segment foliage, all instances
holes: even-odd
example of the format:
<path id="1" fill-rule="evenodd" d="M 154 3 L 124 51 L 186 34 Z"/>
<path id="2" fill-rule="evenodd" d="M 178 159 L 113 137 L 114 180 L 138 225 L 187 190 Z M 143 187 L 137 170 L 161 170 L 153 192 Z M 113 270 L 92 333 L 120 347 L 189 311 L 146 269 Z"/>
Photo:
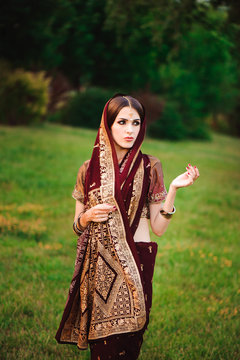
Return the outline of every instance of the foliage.
<path id="1" fill-rule="evenodd" d="M 21 69 L 11 70 L 5 63 L 1 62 L 0 65 L 1 70 L 0 80 L 1 84 L 0 91 L 0 123 L 12 125 L 23 125 L 40 122 L 46 114 L 49 95 L 49 80 L 46 76 L 45 72 L 28 72 Z"/>
<path id="2" fill-rule="evenodd" d="M 191 188 L 178 190 L 175 204 L 177 211 L 166 233 L 160 239 L 151 233 L 151 241 L 157 241 L 158 249 L 153 284 L 153 302 L 148 329 L 145 334 L 143 345 L 139 360 L 223 360 L 238 359 L 240 354 L 239 335 L 239 276 L 240 272 L 239 263 L 239 219 L 240 213 L 239 200 L 240 190 L 239 165 L 240 151 L 239 140 L 225 136 L 213 135 L 213 142 L 186 141 L 174 142 L 145 139 L 142 152 L 158 157 L 162 161 L 165 183 L 167 188 L 174 177 L 185 170 L 185 163 L 197 164 L 200 170 L 200 177 Z M 34 128 L 28 127 L 14 128 L 0 126 L 0 152 L 5 155 L 1 158 L 0 187 L 1 212 L 7 212 L 18 218 L 35 222 L 39 217 L 46 228 L 46 235 L 42 234 L 40 243 L 31 234 L 25 236 L 10 231 L 0 235 L 1 270 L 0 277 L 1 300 L 0 323 L 1 359 L 40 360 L 90 359 L 89 350 L 80 353 L 76 346 L 57 344 L 54 337 L 62 315 L 74 267 L 77 238 L 72 231 L 75 203 L 71 196 L 79 166 L 90 157 L 97 131 L 46 124 L 42 127 Z"/>
<path id="3" fill-rule="evenodd" d="M 157 138 L 163 138 L 175 140 L 180 140 L 186 137 L 186 130 L 184 126 L 182 117 L 178 107 L 178 104 L 170 102 L 166 102 L 163 112 L 160 118 L 156 121 L 148 126 L 148 133 L 150 137 Z"/>
<path id="4" fill-rule="evenodd" d="M 230 53 L 232 44 L 222 35 L 221 37 L 214 32 L 210 32 L 199 26 L 196 26 L 179 41 L 179 49 L 177 54 L 167 62 L 159 67 L 159 76 L 154 83 L 154 90 L 163 94 L 171 94 L 170 101 L 175 103 L 175 114 L 172 113 L 172 123 L 178 122 L 181 116 L 182 127 L 184 130 L 179 137 L 184 135 L 188 137 L 203 138 L 209 137 L 206 121 L 207 116 L 229 115 L 236 103 L 238 92 L 236 88 L 237 76 L 237 67 Z M 166 125 L 165 120 L 160 118 L 158 122 L 155 126 L 159 128 L 161 120 Z M 169 105 L 165 112 L 169 113 Z M 164 129 L 160 129 L 163 135 Z"/>
<path id="5" fill-rule="evenodd" d="M 75 93 L 71 98 L 67 105 L 60 113 L 59 117 L 61 122 L 65 124 L 76 126 L 86 127 L 91 128 L 98 128 L 101 120 L 101 115 L 105 104 L 109 98 L 113 96 L 112 92 L 99 88 L 87 88 L 86 90 L 79 92 Z"/>
<path id="6" fill-rule="evenodd" d="M 234 57 L 237 63 L 238 70 L 237 79 L 238 87 L 237 85 L 238 91 L 238 97 L 236 106 L 232 110 L 230 116 L 228 116 L 228 121 L 229 133 L 235 135 L 240 136 L 240 116 L 239 118 L 240 110 L 240 2 L 232 0 L 225 1 L 223 0 L 214 0 L 215 6 L 225 6 L 228 10 L 228 20 L 226 24 L 225 29 L 226 33 L 230 35 L 233 40 L 234 44 L 231 53 Z"/>
<path id="7" fill-rule="evenodd" d="M 181 113 L 185 136 L 193 136 L 197 133 L 206 132 L 205 118 L 225 116 L 232 131 L 239 131 L 240 68 L 239 33 L 239 3 L 233 0 L 228 2 L 223 0 L 197 1 L 155 0 L 148 1 L 138 0 L 126 2 L 109 0 L 90 1 L 76 0 L 72 1 L 62 0 L 43 2 L 34 5 L 25 0 L 19 3 L 1 4 L 0 15 L 1 40 L 0 45 L 1 56 L 6 59 L 15 67 L 22 67 L 33 71 L 45 69 L 51 74 L 62 73 L 70 80 L 75 90 L 81 87 L 124 88 L 127 92 L 146 91 L 153 92 L 166 101 L 176 104 Z M 59 115 L 51 115 L 52 120 Z"/>

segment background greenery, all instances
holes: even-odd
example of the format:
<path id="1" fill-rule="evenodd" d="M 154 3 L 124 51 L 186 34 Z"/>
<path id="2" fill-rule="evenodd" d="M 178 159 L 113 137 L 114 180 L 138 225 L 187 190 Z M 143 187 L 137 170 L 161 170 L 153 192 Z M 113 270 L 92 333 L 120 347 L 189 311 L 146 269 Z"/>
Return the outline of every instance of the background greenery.
<path id="1" fill-rule="evenodd" d="M 47 117 L 52 121 L 81 126 L 88 126 L 81 116 L 75 113 L 80 107 L 92 126 L 97 127 L 100 119 L 94 115 L 89 106 L 83 99 L 89 96 L 89 100 L 98 104 L 104 93 L 103 105 L 113 93 L 120 92 L 133 93 L 141 99 L 147 93 L 150 97 L 145 103 L 149 122 L 156 121 L 150 133 L 159 138 L 181 139 L 186 138 L 209 138 L 208 126 L 220 131 L 240 136 L 239 108 L 240 103 L 240 2 L 232 0 L 148 0 L 135 0 L 126 2 L 109 0 L 49 0 L 37 3 L 27 0 L 19 2 L 0 3 L 0 59 L 8 64 L 9 71 L 4 74 L 7 79 L 16 71 L 30 71 L 35 74 L 44 71 L 46 77 L 51 80 L 47 95 L 43 84 L 40 86 L 40 100 L 36 98 L 36 88 L 24 86 L 24 95 L 19 105 L 19 94 L 22 94 L 23 80 L 14 82 L 14 89 L 8 87 L 1 92 L 0 113 L 0 122 L 10 124 L 36 122 L 36 118 L 28 109 L 41 102 L 41 110 L 36 112 L 40 122 Z M 16 111 L 12 114 L 12 106 L 3 106 L 9 103 L 9 96 Z M 23 112 L 28 115 L 28 121 L 21 116 Z M 41 99 L 49 99 L 48 104 Z M 3 66 L 0 61 L 0 73 Z M 91 92 L 94 87 L 95 95 Z"/>
<path id="2" fill-rule="evenodd" d="M 1 255 L 0 270 L 1 309 L 0 314 L 0 359 L 89 359 L 89 352 L 79 352 L 74 346 L 58 345 L 54 339 L 62 314 L 73 270 L 77 240 L 71 230 L 74 212 L 74 200 L 70 197 L 79 167 L 90 155 L 96 132 L 82 127 L 98 128 L 103 105 L 116 92 L 130 93 L 140 99 L 146 106 L 149 136 L 166 140 L 159 141 L 147 137 L 143 150 L 160 158 L 163 164 L 166 185 L 183 170 L 189 161 L 199 166 L 201 177 L 193 187 L 179 191 L 176 201 L 177 212 L 166 234 L 159 239 L 152 235 L 159 245 L 154 281 L 154 294 L 150 325 L 146 333 L 140 359 L 173 360 L 212 359 L 239 360 L 239 295 L 239 222 L 240 208 L 239 139 L 217 134 L 211 130 L 233 135 L 240 136 L 240 2 L 233 0 L 136 0 L 125 2 L 118 0 L 50 0 L 35 2 L 24 0 L 0 3 L 0 251 Z M 181 140 L 178 144 L 165 139 Z M 212 139 L 204 143 L 198 139 Z"/>
<path id="3" fill-rule="evenodd" d="M 184 171 L 188 161 L 199 166 L 201 177 L 191 188 L 179 190 L 176 199 L 177 211 L 165 235 L 160 238 L 152 235 L 152 240 L 157 241 L 159 246 L 154 278 L 154 293 L 150 324 L 146 334 L 140 360 L 174 360 L 211 359 L 238 360 L 240 356 L 239 335 L 240 290 L 239 285 L 239 256 L 240 178 L 239 173 L 240 143 L 238 139 L 213 134 L 210 143 L 186 141 L 176 143 L 146 139 L 143 148 L 144 152 L 157 156 L 162 162 L 167 188 L 172 178 Z M 1 255 L 0 289 L 1 295 L 0 328 L 1 359 L 89 359 L 89 352 L 79 352 L 75 346 L 57 344 L 54 337 L 60 321 L 73 271 L 77 239 L 72 230 L 75 202 L 71 197 L 78 170 L 83 161 L 89 158 L 96 135 L 95 131 L 51 124 L 40 127 L 8 127 L 3 125 L 0 129 L 0 147 L 1 161 L 0 182 L 1 186 L 0 199 L 0 251 Z"/>

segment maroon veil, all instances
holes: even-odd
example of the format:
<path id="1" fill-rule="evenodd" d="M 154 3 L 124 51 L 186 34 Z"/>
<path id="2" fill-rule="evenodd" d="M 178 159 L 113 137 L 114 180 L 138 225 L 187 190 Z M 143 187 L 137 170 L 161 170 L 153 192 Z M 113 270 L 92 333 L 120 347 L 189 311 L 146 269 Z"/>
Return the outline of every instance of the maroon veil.
<path id="1" fill-rule="evenodd" d="M 119 357 L 126 359 L 132 359 L 137 358 L 141 346 L 143 333 L 147 326 L 151 304 L 152 292 L 152 277 L 157 247 L 157 243 L 135 243 L 133 237 L 138 225 L 149 187 L 150 161 L 147 155 L 143 155 L 140 149 L 145 135 L 146 119 L 143 120 L 139 134 L 133 146 L 128 152 L 119 166 L 117 157 L 111 133 L 107 123 L 107 112 L 110 99 L 104 107 L 101 122 L 86 175 L 84 191 L 84 202 L 86 210 L 98 204 L 107 203 L 116 206 L 117 210 L 109 214 L 109 220 L 103 223 L 97 223 L 91 222 L 78 240 L 75 267 L 67 301 L 56 338 L 59 343 L 69 343 L 76 344 L 81 349 L 86 349 L 90 342 L 93 360 L 103 350 L 105 355 L 109 350 L 109 358 L 117 359 L 117 355 L 113 355 L 113 348 L 120 353 L 124 351 L 127 357 Z M 127 355 L 128 339 L 133 347 L 134 340 L 139 344 L 135 354 Z"/>

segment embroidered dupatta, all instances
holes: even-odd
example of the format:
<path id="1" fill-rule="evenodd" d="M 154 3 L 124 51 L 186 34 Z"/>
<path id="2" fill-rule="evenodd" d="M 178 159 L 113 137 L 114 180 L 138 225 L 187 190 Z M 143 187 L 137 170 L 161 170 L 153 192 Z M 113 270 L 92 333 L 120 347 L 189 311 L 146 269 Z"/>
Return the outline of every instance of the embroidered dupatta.
<path id="1" fill-rule="evenodd" d="M 108 222 L 100 223 L 91 222 L 82 235 L 78 238 L 77 254 L 74 273 L 61 323 L 56 336 L 57 341 L 61 343 L 76 343 L 80 349 L 87 349 L 88 341 L 107 337 L 113 335 L 138 331 L 144 328 L 147 318 L 145 301 L 143 289 L 143 281 L 140 263 L 133 237 L 138 225 L 149 185 L 150 162 L 147 156 L 142 154 L 140 149 L 145 133 L 145 118 L 141 126 L 140 131 L 134 145 L 128 152 L 119 166 L 112 136 L 107 124 L 107 112 L 108 102 L 105 106 L 85 180 L 85 196 L 84 201 L 86 209 L 101 203 L 107 203 L 116 206 L 117 210 L 109 214 Z"/>

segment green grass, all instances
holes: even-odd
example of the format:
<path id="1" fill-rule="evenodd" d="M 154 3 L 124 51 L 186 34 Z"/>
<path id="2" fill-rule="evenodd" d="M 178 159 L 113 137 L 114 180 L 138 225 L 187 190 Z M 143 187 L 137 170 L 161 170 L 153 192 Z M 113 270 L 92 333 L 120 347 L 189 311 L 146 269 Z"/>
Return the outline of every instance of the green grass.
<path id="1" fill-rule="evenodd" d="M 175 203 L 177 210 L 167 231 L 162 238 L 152 237 L 159 245 L 157 260 L 154 277 L 154 295 L 150 323 L 141 352 L 140 360 L 150 360 L 240 359 L 239 333 L 240 291 L 239 281 L 240 269 L 239 265 L 240 171 L 240 140 L 213 134 L 213 142 L 197 142 L 187 141 L 176 143 L 146 139 L 142 150 L 157 157 L 162 161 L 167 188 L 172 178 L 185 170 L 185 166 L 190 162 L 199 166 L 201 176 L 191 188 L 179 190 Z M 72 224 L 76 202 L 70 197 L 75 182 L 78 169 L 84 160 L 90 157 L 96 133 L 89 130 L 47 124 L 39 128 L 18 128 L 0 127 L 0 218 L 1 238 L 0 243 L 1 263 L 0 288 L 1 296 L 0 329 L 1 359 L 89 359 L 89 352 L 81 352 L 74 346 L 57 344 L 54 337 L 60 321 L 73 271 L 76 247 L 76 238 L 72 232 Z"/>

